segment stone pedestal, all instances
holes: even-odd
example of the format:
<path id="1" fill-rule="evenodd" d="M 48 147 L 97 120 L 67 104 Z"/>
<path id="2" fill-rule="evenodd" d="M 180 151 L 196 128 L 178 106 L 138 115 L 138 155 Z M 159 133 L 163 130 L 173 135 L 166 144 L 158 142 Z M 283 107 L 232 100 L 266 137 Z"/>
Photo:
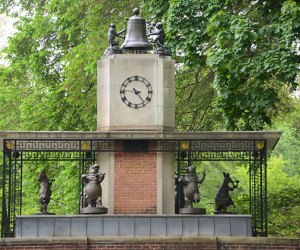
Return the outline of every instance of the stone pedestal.
<path id="1" fill-rule="evenodd" d="M 15 237 L 19 238 L 26 237 L 59 237 L 82 236 L 109 236 L 113 237 L 126 236 L 146 236 L 150 237 L 159 236 L 226 236 L 251 236 L 251 215 L 158 215 L 70 215 L 68 216 L 17 216 L 16 221 L 16 233 Z"/>
<path id="2" fill-rule="evenodd" d="M 202 208 L 180 208 L 179 211 L 180 214 L 206 214 L 206 209 Z"/>
<path id="3" fill-rule="evenodd" d="M 81 208 L 80 211 L 81 214 L 106 214 L 108 211 L 109 210 L 105 207 L 84 207 L 86 208 Z"/>

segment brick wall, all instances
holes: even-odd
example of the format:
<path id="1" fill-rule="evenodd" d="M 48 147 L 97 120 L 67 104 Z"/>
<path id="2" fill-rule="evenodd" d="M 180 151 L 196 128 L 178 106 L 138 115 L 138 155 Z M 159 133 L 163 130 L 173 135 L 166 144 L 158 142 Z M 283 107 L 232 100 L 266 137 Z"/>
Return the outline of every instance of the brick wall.
<path id="1" fill-rule="evenodd" d="M 116 152 L 115 155 L 114 189 L 114 214 L 157 214 L 157 171 L 156 167 L 157 161 L 155 152 L 143 152 L 139 153 L 125 152 Z"/>
<path id="2" fill-rule="evenodd" d="M 198 243 L 185 243 L 181 244 L 173 243 L 165 243 L 159 242 L 161 243 L 141 243 L 131 244 L 127 243 L 121 244 L 111 244 L 104 246 L 99 245 L 91 244 L 88 249 L 91 250 L 104 250 L 102 249 L 113 250 L 157 250 L 161 249 L 166 250 L 217 250 L 217 246 L 215 245 L 204 244 Z"/>
<path id="3" fill-rule="evenodd" d="M 244 244 L 240 243 L 238 244 L 229 244 L 219 245 L 219 246 L 218 250 L 225 250 L 230 249 L 230 250 L 234 249 L 247 250 L 259 250 L 263 249 L 272 250 L 280 250 L 278 249 L 285 250 L 298 250 L 300 249 L 300 245 L 298 244 Z"/>
<path id="4" fill-rule="evenodd" d="M 34 250 L 41 249 L 45 250 L 49 249 L 56 250 L 64 249 L 65 250 L 73 249 L 98 250 L 102 249 L 109 250 L 155 250 L 159 249 L 172 250 L 179 250 L 183 249 L 188 250 L 196 250 L 201 249 L 206 250 L 237 249 L 242 250 L 255 249 L 280 250 L 284 249 L 291 250 L 300 250 L 300 239 L 278 238 L 263 238 L 241 237 L 66 237 L 64 238 L 22 238 L 2 239 L 0 243 L 0 250 L 13 250 L 11 249 Z"/>

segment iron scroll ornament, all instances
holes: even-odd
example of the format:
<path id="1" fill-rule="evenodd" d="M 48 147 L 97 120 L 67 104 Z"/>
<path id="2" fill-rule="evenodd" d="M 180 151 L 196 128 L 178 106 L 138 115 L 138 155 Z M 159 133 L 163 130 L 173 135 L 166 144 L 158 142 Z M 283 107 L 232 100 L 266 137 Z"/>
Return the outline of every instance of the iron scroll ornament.
<path id="1" fill-rule="evenodd" d="M 153 92 L 152 87 L 149 81 L 147 81 L 144 77 L 138 76 L 131 76 L 126 79 L 121 85 L 120 92 L 121 99 L 128 107 L 137 109 L 146 106 L 151 100 Z"/>

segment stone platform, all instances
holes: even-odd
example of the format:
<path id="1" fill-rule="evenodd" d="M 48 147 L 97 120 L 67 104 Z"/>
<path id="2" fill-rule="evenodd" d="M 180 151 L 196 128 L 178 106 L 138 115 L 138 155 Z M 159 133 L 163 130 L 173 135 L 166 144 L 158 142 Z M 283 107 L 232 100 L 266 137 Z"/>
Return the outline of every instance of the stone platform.
<path id="1" fill-rule="evenodd" d="M 65 216 L 53 215 L 34 215 L 30 216 L 17 216 L 16 221 L 15 238 L 32 237 L 60 237 L 83 236 L 166 236 L 251 236 L 251 215 L 69 215 Z"/>

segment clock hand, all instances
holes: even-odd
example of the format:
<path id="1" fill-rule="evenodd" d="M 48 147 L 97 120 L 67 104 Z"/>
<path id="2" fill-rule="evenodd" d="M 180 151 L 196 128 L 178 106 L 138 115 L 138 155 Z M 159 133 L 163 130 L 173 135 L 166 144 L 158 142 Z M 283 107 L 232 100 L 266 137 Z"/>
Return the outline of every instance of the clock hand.
<path id="1" fill-rule="evenodd" d="M 137 90 L 138 89 L 133 88 L 134 93 L 137 95 L 138 95 L 142 92 Z"/>
<path id="2" fill-rule="evenodd" d="M 144 101 L 140 95 L 141 94 L 137 94 L 137 95 L 141 100 L 143 103 Z"/>
<path id="3" fill-rule="evenodd" d="M 140 98 L 143 103 L 144 101 L 143 99 L 140 95 L 141 91 L 139 91 L 134 88 L 133 89 L 134 93 Z"/>
<path id="4" fill-rule="evenodd" d="M 135 93 L 134 90 L 123 90 L 126 92 L 130 92 Z"/>

